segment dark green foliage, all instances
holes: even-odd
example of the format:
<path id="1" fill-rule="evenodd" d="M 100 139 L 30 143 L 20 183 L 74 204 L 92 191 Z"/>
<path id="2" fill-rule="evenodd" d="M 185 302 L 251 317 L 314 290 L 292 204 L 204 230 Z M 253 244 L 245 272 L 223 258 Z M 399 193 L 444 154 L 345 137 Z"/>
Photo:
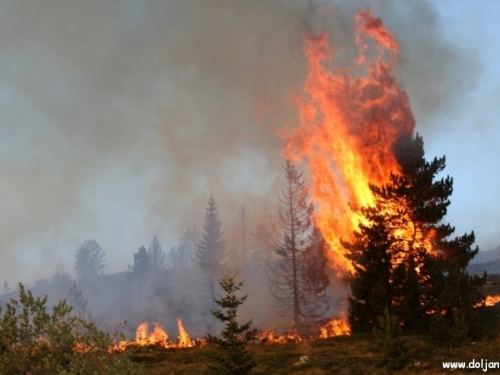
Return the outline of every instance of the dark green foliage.
<path id="1" fill-rule="evenodd" d="M 214 198 L 211 195 L 208 200 L 208 204 L 205 216 L 204 232 L 196 253 L 199 265 L 203 273 L 203 279 L 201 283 L 201 299 L 204 311 L 201 314 L 206 314 L 207 328 L 211 326 L 209 311 L 215 308 L 216 288 L 216 279 L 221 276 L 223 272 L 223 268 L 222 261 L 226 254 L 226 244 L 222 236 L 221 224 L 216 203 Z"/>
<path id="2" fill-rule="evenodd" d="M 234 277 L 224 276 L 219 281 L 219 285 L 226 294 L 215 302 L 222 310 L 213 310 L 212 313 L 216 319 L 225 324 L 225 326 L 221 333 L 221 339 L 208 333 L 205 336 L 208 343 L 216 348 L 211 358 L 215 361 L 209 367 L 214 374 L 223 375 L 244 375 L 249 374 L 256 365 L 252 355 L 246 349 L 246 343 L 244 338 L 253 321 L 240 325 L 237 321 L 238 308 L 247 300 L 247 295 L 239 297 L 234 294 L 241 289 L 243 283 L 235 284 Z"/>
<path id="3" fill-rule="evenodd" d="M 134 252 L 134 262 L 133 266 L 129 266 L 129 268 L 136 276 L 141 277 L 148 275 L 152 268 L 151 260 L 149 255 L 144 246 L 141 246 L 135 254 Z"/>
<path id="4" fill-rule="evenodd" d="M 402 335 L 402 331 L 399 325 L 397 318 L 389 313 L 389 309 L 385 307 L 383 315 L 378 317 L 378 326 L 373 329 L 376 342 L 382 354 L 379 365 L 387 367 L 390 370 L 399 370 L 405 367 L 409 361 L 409 356 L 404 337 Z"/>
<path id="5" fill-rule="evenodd" d="M 102 274 L 106 265 L 105 260 L 106 254 L 95 240 L 86 240 L 76 251 L 76 257 L 74 269 L 78 277 L 85 279 L 89 279 L 98 275 Z"/>
<path id="6" fill-rule="evenodd" d="M 456 268 L 450 271 L 446 278 L 443 289 L 439 300 L 438 308 L 432 318 L 430 329 L 430 336 L 441 342 L 445 342 L 452 346 L 457 347 L 466 343 L 473 339 L 477 339 L 484 332 L 484 328 L 479 316 L 479 311 L 473 306 L 477 303 L 480 296 L 478 293 L 478 286 L 482 285 L 486 276 L 471 276 L 464 271 Z"/>
<path id="7" fill-rule="evenodd" d="M 217 205 L 213 196 L 210 196 L 208 200 L 208 205 L 205 217 L 204 232 L 202 238 L 198 246 L 197 255 L 199 262 L 199 264 L 204 273 L 211 276 L 219 276 L 221 269 L 221 263 L 226 254 L 225 255 L 226 245 L 224 239 L 222 238 L 221 221 L 218 212 Z"/>
<path id="8" fill-rule="evenodd" d="M 428 330 L 433 311 L 441 311 L 443 319 L 452 327 L 456 311 L 461 311 L 467 324 L 472 324 L 474 320 L 473 305 L 479 301 L 478 287 L 484 283 L 484 278 L 470 277 L 464 269 L 479 250 L 473 247 L 474 239 L 473 233 L 450 239 L 455 229 L 442 221 L 450 203 L 453 181 L 449 176 L 435 181 L 436 176 L 445 169 L 445 158 L 435 158 L 429 162 L 425 160 L 422 137 L 409 135 L 401 138 L 395 145 L 395 155 L 401 167 L 401 174 L 391 173 L 389 183 L 383 186 L 370 186 L 375 198 L 375 206 L 359 210 L 366 219 L 366 224 L 361 224 L 353 242 L 344 244 L 349 251 L 356 272 L 350 278 L 352 293 L 350 299 L 349 318 L 354 332 L 371 330 L 375 322 L 374 317 L 383 313 L 383 306 L 389 306 L 390 312 L 396 316 L 406 331 L 423 332 Z"/>
<path id="9" fill-rule="evenodd" d="M 360 225 L 360 231 L 355 234 L 356 241 L 352 244 L 345 243 L 344 245 L 350 252 L 350 257 L 356 273 L 350 280 L 351 292 L 349 299 L 349 312 L 348 317 L 351 328 L 354 333 L 370 331 L 377 322 L 377 318 L 386 306 L 391 306 L 394 287 L 390 281 L 392 268 L 390 248 L 392 244 L 389 231 L 383 217 L 374 209 L 366 208 L 363 213 L 372 222 L 371 226 Z"/>
<path id="10" fill-rule="evenodd" d="M 306 324 L 319 319 L 327 313 L 330 307 L 330 301 L 326 293 L 329 283 L 326 273 L 326 258 L 324 242 L 312 223 L 313 205 L 307 202 L 308 190 L 301 174 L 289 160 L 284 167 L 286 179 L 283 185 L 279 199 L 279 217 L 282 230 L 276 241 L 275 248 L 277 259 L 270 261 L 268 267 L 271 291 L 277 303 L 277 311 L 280 315 L 291 318 L 296 329 L 302 331 Z"/>
<path id="11" fill-rule="evenodd" d="M 72 308 L 63 300 L 53 307 L 51 312 L 46 311 L 47 295 L 43 298 L 35 298 L 30 291 L 26 291 L 23 285 L 19 283 L 19 300 L 11 299 L 5 306 L 5 310 L 0 310 L 0 374 L 30 374 L 34 375 L 61 374 L 137 374 L 141 371 L 139 367 L 128 360 L 123 354 L 117 355 L 109 353 L 109 349 L 113 342 L 113 338 L 109 335 L 98 330 L 95 325 L 81 318 L 71 315 Z"/>

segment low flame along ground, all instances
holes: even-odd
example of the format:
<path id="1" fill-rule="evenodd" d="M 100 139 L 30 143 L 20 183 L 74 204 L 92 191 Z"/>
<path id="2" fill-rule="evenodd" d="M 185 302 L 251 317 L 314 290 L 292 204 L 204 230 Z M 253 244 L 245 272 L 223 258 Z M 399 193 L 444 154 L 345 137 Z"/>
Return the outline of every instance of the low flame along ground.
<path id="1" fill-rule="evenodd" d="M 179 335 L 176 342 L 170 341 L 167 332 L 156 322 L 152 322 L 153 331 L 149 332 L 150 323 L 146 322 L 140 323 L 136 331 L 136 336 L 134 340 L 125 340 L 121 341 L 110 350 L 113 351 L 125 351 L 127 348 L 135 346 L 158 346 L 166 349 L 179 348 L 202 347 L 207 345 L 204 338 L 191 339 L 183 325 L 182 320 L 178 318 L 177 321 Z M 262 343 L 271 344 L 277 344 L 291 342 L 300 342 L 306 339 L 323 339 L 340 336 L 350 335 L 350 327 L 345 317 L 331 319 L 325 324 L 319 327 L 319 337 L 304 337 L 296 332 L 290 332 L 278 335 L 271 330 L 267 330 L 261 331 L 256 334 L 256 338 Z M 500 303 L 500 295 L 486 296 L 484 303 L 479 303 L 474 307 L 493 306 Z M 86 351 L 86 347 L 75 347 L 75 350 Z"/>
<path id="2" fill-rule="evenodd" d="M 182 320 L 178 318 L 177 323 L 179 334 L 176 341 L 169 341 L 169 336 L 162 326 L 155 322 L 152 322 L 153 330 L 149 333 L 150 322 L 140 323 L 136 331 L 136 335 L 134 340 L 123 340 L 118 343 L 111 349 L 114 351 L 123 351 L 132 346 L 158 346 L 166 349 L 177 348 L 201 347 L 206 345 L 205 339 L 191 339 L 183 325 Z M 304 338 L 295 332 L 291 332 L 280 335 L 276 335 L 272 330 L 265 330 L 257 333 L 256 337 L 260 342 L 272 344 L 272 343 L 301 342 Z M 325 338 L 350 334 L 350 329 L 345 319 L 335 318 L 329 321 L 323 326 L 320 327 L 320 338 Z"/>

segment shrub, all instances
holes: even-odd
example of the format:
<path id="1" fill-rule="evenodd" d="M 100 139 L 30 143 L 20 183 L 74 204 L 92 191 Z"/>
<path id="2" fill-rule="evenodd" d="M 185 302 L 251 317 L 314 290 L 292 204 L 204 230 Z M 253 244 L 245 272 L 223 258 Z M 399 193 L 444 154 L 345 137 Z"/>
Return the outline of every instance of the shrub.
<path id="1" fill-rule="evenodd" d="M 373 331 L 377 344 L 381 350 L 382 356 L 378 364 L 386 367 L 390 370 L 399 370 L 405 367 L 409 360 L 408 351 L 406 347 L 404 338 L 396 317 L 390 314 L 387 306 L 384 310 L 384 315 L 378 317 L 379 327 L 375 327 Z"/>
<path id="2" fill-rule="evenodd" d="M 19 300 L 11 299 L 5 305 L 4 310 L 0 309 L 0 374 L 28 374 L 32 375 L 43 374 L 138 374 L 141 370 L 138 365 L 134 364 L 123 354 L 115 354 L 108 352 L 113 343 L 113 337 L 99 330 L 95 324 L 76 316 L 71 315 L 72 307 L 67 304 L 65 300 L 61 300 L 53 307 L 51 312 L 47 311 L 47 296 L 40 298 L 35 298 L 30 291 L 25 289 L 24 284 L 19 284 Z"/>

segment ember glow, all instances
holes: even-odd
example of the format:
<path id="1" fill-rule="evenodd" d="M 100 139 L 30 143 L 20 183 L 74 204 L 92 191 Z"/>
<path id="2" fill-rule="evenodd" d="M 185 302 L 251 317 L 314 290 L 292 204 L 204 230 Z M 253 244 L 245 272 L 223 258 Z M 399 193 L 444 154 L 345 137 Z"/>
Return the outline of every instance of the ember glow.
<path id="1" fill-rule="evenodd" d="M 476 308 L 484 306 L 490 306 L 488 307 L 494 306 L 499 303 L 500 303 L 500 295 L 488 295 L 485 300 L 480 302 L 475 305 Z"/>
<path id="2" fill-rule="evenodd" d="M 312 202 L 316 205 L 315 222 L 329 246 L 330 266 L 342 274 L 353 269 L 340 242 L 341 239 L 348 240 L 362 218 L 351 208 L 374 205 L 374 198 L 368 184 L 380 185 L 388 182 L 390 172 L 399 172 L 400 168 L 393 153 L 393 145 L 401 135 L 410 134 L 414 128 L 414 120 L 406 94 L 399 85 L 393 72 L 398 53 L 398 46 L 393 35 L 384 27 L 380 20 L 367 11 L 361 11 L 355 16 L 356 30 L 356 41 L 359 55 L 352 68 L 336 71 L 330 66 L 334 63 L 335 50 L 329 46 L 327 34 L 306 37 L 304 50 L 307 57 L 309 70 L 304 89 L 306 97 L 297 101 L 300 115 L 300 125 L 284 134 L 286 142 L 285 156 L 295 161 L 304 161 L 311 179 L 310 192 Z"/>

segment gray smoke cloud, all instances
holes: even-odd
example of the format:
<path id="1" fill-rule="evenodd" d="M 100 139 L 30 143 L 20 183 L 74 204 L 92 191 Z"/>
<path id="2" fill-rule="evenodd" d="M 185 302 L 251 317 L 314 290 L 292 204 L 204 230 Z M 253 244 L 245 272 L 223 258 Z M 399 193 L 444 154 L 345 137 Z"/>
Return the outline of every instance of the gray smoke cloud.
<path id="1" fill-rule="evenodd" d="M 226 234 L 230 235 L 239 205 L 245 202 L 254 223 L 275 213 L 276 197 L 282 172 L 281 141 L 276 132 L 299 121 L 292 99 L 301 93 L 307 66 L 301 49 L 304 32 L 328 31 L 342 61 L 353 51 L 353 14 L 368 5 L 396 35 L 401 47 L 400 77 L 411 98 L 419 126 L 452 106 L 461 94 L 457 87 L 474 82 L 474 73 L 468 82 L 457 79 L 466 67 L 474 68 L 464 53 L 440 37 L 440 25 L 430 2 L 380 1 L 373 6 L 372 2 L 228 0 L 196 1 L 94 1 L 61 0 L 31 1 L 4 0 L 0 5 L 0 172 L 0 195 L 1 279 L 12 283 L 50 276 L 61 259 L 72 270 L 75 249 L 88 238 L 96 239 L 108 254 L 108 273 L 125 270 L 137 248 L 157 235 L 165 249 L 176 243 L 184 230 L 194 225 L 202 226 L 207 196 L 212 193 L 219 205 Z"/>

